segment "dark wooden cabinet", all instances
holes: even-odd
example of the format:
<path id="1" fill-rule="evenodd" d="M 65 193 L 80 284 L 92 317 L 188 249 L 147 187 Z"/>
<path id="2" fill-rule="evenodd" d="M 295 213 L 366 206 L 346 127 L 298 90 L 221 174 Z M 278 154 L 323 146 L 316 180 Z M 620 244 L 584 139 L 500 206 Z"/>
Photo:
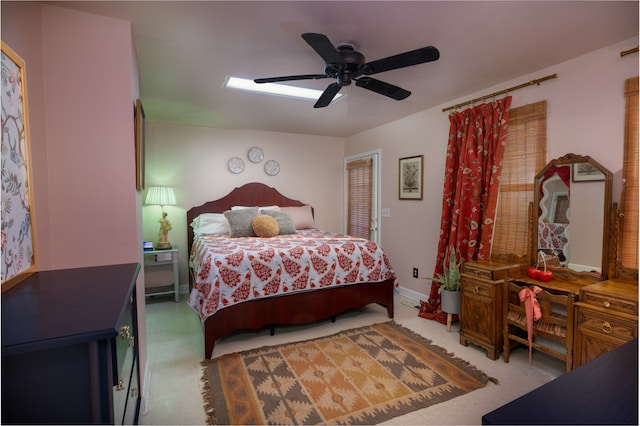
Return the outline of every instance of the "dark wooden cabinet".
<path id="1" fill-rule="evenodd" d="M 614 349 L 638 336 L 638 287 L 637 282 L 610 280 L 583 287 L 580 292 L 580 301 L 575 306 L 574 369 Z"/>
<path id="2" fill-rule="evenodd" d="M 460 318 L 460 344 L 467 346 L 469 342 L 473 343 L 485 349 L 489 358 L 495 360 L 499 357 L 503 344 L 502 313 L 502 304 L 503 282 L 505 277 L 519 277 L 521 265 L 505 262 L 487 261 L 466 262 L 463 266 L 461 278 L 461 288 L 462 294 Z"/>
<path id="3" fill-rule="evenodd" d="M 125 264 L 38 272 L 2 294 L 2 423 L 91 424 L 137 424 L 140 406 L 139 383 L 137 317 L 135 284 L 140 265 Z"/>

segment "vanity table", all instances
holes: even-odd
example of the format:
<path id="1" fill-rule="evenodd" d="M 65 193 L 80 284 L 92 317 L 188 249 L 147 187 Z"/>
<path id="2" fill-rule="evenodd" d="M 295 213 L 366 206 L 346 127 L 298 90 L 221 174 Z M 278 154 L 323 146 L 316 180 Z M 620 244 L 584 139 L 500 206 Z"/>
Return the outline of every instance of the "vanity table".
<path id="1" fill-rule="evenodd" d="M 489 358 L 497 359 L 506 342 L 502 332 L 505 322 L 503 280 L 508 277 L 516 279 L 520 284 L 535 285 L 554 294 L 568 295 L 575 301 L 572 315 L 567 315 L 567 328 L 568 352 L 573 354 L 567 368 L 575 368 L 637 337 L 638 333 L 638 295 L 637 272 L 616 278 L 616 269 L 618 237 L 616 221 L 620 216 L 612 206 L 612 173 L 590 157 L 571 154 L 552 160 L 534 178 L 534 199 L 530 224 L 531 247 L 529 265 L 545 268 L 537 259 L 543 254 L 547 262 L 547 269 L 553 273 L 553 280 L 546 282 L 526 276 L 527 265 L 519 265 L 524 273 L 519 275 L 515 264 L 481 261 L 464 263 L 461 280 L 462 293 L 460 343 L 466 346 L 470 341 L 485 349 Z"/>

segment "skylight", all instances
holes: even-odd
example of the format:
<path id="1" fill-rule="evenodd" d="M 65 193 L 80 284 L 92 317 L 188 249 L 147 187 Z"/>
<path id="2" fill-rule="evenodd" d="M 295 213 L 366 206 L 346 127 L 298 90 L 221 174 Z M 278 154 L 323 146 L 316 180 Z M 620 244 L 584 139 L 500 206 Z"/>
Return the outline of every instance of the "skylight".
<path id="1" fill-rule="evenodd" d="M 256 84 L 253 80 L 235 77 L 230 76 L 226 81 L 225 86 L 226 87 L 242 90 L 274 95 L 284 96 L 315 101 L 320 97 L 323 92 L 322 90 L 304 88 L 277 83 L 268 83 Z M 343 95 L 339 93 L 334 97 L 334 101 L 340 98 Z"/>

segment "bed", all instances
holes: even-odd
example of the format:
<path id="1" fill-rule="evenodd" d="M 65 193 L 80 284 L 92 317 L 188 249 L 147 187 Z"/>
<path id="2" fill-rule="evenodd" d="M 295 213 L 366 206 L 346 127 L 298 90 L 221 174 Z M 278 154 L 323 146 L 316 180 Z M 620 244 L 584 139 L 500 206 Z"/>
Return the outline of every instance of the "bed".
<path id="1" fill-rule="evenodd" d="M 270 327 L 273 333 L 274 327 L 309 323 L 330 319 L 334 322 L 337 315 L 375 303 L 385 307 L 389 318 L 394 316 L 393 298 L 397 280 L 385 254 L 378 245 L 370 241 L 314 229 L 296 229 L 293 234 L 279 235 L 272 238 L 247 237 L 233 238 L 216 235 L 199 235 L 188 225 L 188 246 L 191 289 L 189 303 L 203 322 L 205 358 L 211 358 L 216 340 L 230 334 L 242 331 L 257 331 Z M 235 189 L 222 198 L 192 208 L 187 211 L 187 225 L 207 214 L 219 214 L 236 207 L 275 206 L 292 210 L 299 208 L 313 209 L 300 201 L 288 198 L 273 188 L 261 183 L 249 183 Z M 346 276 L 348 269 L 342 271 L 342 262 L 350 259 L 326 263 L 328 272 L 318 279 L 317 274 L 307 277 L 307 286 L 285 285 L 285 278 L 279 279 L 270 292 L 269 285 L 275 281 L 268 277 L 283 276 L 290 266 L 275 267 L 272 262 L 287 262 L 286 254 L 297 253 L 309 254 L 309 265 L 301 267 L 316 272 L 317 264 L 329 259 L 330 252 L 342 253 L 343 246 L 351 249 L 356 246 L 365 247 L 361 263 L 365 265 L 365 254 L 370 261 L 369 270 Z M 255 282 L 259 273 L 267 276 L 257 290 Z M 228 274 L 235 274 L 237 286 L 229 285 Z M 265 253 L 269 253 L 269 262 L 262 262 Z M 326 276 L 332 276 L 334 282 L 327 282 Z M 362 271 L 363 267 L 359 262 L 358 269 Z M 277 260 L 278 255 L 285 257 Z M 257 272 L 260 267 L 264 272 Z"/>

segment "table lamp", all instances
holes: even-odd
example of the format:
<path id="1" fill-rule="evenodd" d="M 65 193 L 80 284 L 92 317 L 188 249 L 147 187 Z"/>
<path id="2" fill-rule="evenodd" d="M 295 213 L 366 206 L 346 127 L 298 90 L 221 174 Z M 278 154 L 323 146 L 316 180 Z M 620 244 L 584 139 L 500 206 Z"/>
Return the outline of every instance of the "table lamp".
<path id="1" fill-rule="evenodd" d="M 164 186 L 152 186 L 148 189 L 145 203 L 148 205 L 161 205 L 162 217 L 157 221 L 160 223 L 160 227 L 156 247 L 157 250 L 164 250 L 171 249 L 172 247 L 168 239 L 168 232 L 173 228 L 170 222 L 167 218 L 167 214 L 164 210 L 164 206 L 169 205 L 176 205 L 176 200 L 173 188 Z"/>

